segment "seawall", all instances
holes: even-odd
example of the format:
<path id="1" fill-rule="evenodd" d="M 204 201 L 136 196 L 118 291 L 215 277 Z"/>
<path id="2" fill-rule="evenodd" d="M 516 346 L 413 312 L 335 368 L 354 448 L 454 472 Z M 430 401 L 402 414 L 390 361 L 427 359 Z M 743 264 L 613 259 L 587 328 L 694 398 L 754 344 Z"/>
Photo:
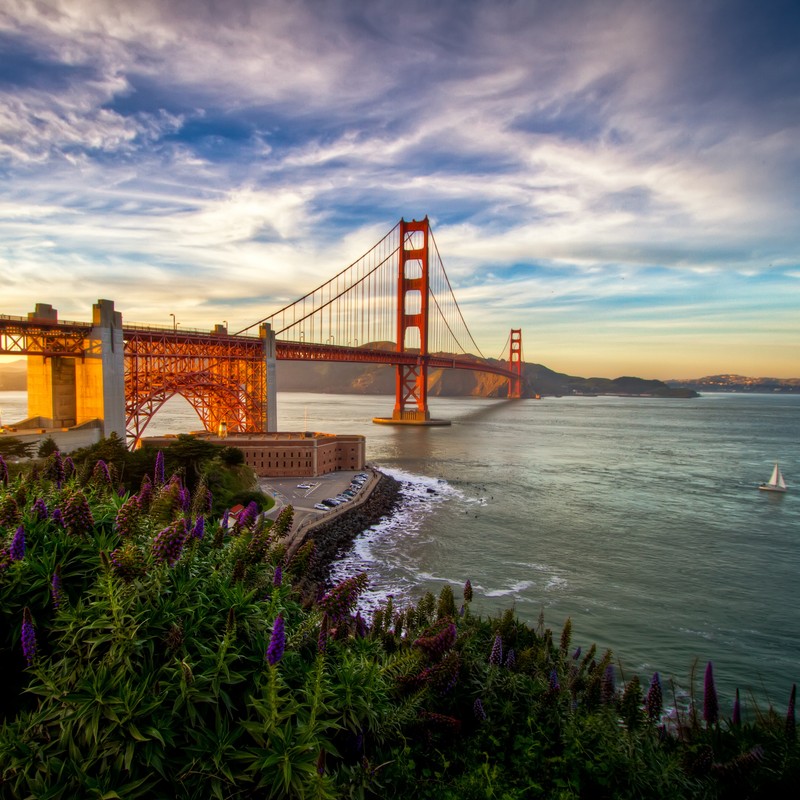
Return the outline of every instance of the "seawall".
<path id="1" fill-rule="evenodd" d="M 375 480 L 364 490 L 368 492 L 352 505 L 337 509 L 328 517 L 293 532 L 289 547 L 290 556 L 310 540 L 316 544 L 314 559 L 305 578 L 311 582 L 324 585 L 328 582 L 331 565 L 352 543 L 358 535 L 394 510 L 399 502 L 400 482 L 374 469 Z"/>

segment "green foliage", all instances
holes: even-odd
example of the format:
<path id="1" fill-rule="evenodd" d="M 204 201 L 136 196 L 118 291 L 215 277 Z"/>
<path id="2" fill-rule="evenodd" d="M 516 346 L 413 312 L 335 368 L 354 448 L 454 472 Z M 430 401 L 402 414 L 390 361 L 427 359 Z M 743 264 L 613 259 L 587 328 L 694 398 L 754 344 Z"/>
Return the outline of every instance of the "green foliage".
<path id="1" fill-rule="evenodd" d="M 0 488 L 0 672 L 6 677 L 0 699 L 0 794 L 10 797 L 183 798 L 283 797 L 478 798 L 708 798 L 789 796 L 800 778 L 800 763 L 792 695 L 787 716 L 771 710 L 744 724 L 678 725 L 649 717 L 638 676 L 615 688 L 611 653 L 572 650 L 572 623 L 568 619 L 557 642 L 543 621 L 534 629 L 508 611 L 495 620 L 456 612 L 452 588 L 424 596 L 415 607 L 396 608 L 390 599 L 373 613 L 371 630 L 351 612 L 367 576 L 348 578 L 315 603 L 305 602 L 313 545 L 301 549 L 290 564 L 283 563 L 292 510 L 271 524 L 262 520 L 240 528 L 223 528 L 203 499 L 223 461 L 185 441 L 183 477 L 192 462 L 201 470 L 192 496 L 182 476 L 168 482 L 149 508 L 134 494 L 121 497 L 109 490 L 104 471 L 84 457 L 81 471 L 55 479 L 55 459 L 49 473 L 12 479 Z M 280 617 L 285 625 L 279 657 L 265 661 Z M 25 536 L 24 556 L 11 559 L 12 543 L 21 525 Z M 504 659 L 488 661 L 498 639 Z M 115 443 L 101 449 L 114 465 Z"/>
<path id="2" fill-rule="evenodd" d="M 25 442 L 16 437 L 6 436 L 0 436 L 0 456 L 7 458 L 26 458 L 30 457 L 34 449 L 34 444 Z"/>
<path id="3" fill-rule="evenodd" d="M 37 455 L 42 458 L 45 458 L 51 455 L 58 450 L 58 445 L 52 437 L 48 436 L 41 443 L 37 451 Z"/>

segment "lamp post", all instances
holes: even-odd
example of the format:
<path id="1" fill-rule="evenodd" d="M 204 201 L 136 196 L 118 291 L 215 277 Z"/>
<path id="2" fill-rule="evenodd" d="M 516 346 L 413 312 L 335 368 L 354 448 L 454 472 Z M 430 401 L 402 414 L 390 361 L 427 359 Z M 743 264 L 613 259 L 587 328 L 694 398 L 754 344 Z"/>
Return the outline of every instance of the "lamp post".
<path id="1" fill-rule="evenodd" d="M 173 324 L 173 329 L 176 333 L 177 328 L 177 324 L 175 315 L 174 313 L 170 313 L 171 318 L 172 316 Z"/>

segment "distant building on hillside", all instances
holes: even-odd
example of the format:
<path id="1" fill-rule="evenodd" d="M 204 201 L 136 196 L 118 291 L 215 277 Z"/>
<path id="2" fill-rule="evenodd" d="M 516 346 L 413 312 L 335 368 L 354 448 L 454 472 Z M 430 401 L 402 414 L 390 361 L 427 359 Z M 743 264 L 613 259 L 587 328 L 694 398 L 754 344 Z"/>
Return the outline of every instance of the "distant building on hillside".
<path id="1" fill-rule="evenodd" d="M 192 434 L 215 444 L 231 446 L 242 451 L 245 462 L 259 477 L 312 477 L 340 470 L 362 470 L 366 461 L 366 448 L 365 437 L 361 435 L 344 435 L 315 432 L 233 433 L 222 436 L 206 432 Z M 159 448 L 167 447 L 177 438 L 172 435 L 147 437 L 142 440 L 143 445 Z"/>

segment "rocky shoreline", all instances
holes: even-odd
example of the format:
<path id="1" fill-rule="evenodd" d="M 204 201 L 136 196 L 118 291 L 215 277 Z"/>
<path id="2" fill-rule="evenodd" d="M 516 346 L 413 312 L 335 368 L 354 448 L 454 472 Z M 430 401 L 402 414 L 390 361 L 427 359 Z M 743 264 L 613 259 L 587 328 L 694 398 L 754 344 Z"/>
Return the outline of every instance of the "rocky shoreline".
<path id="1" fill-rule="evenodd" d="M 331 518 L 315 524 L 305 529 L 293 544 L 293 550 L 312 540 L 315 544 L 315 554 L 304 577 L 310 582 L 322 586 L 328 585 L 332 565 L 362 532 L 393 512 L 399 503 L 401 484 L 393 478 L 375 470 L 378 477 L 368 496 L 358 505 L 345 509 Z"/>

